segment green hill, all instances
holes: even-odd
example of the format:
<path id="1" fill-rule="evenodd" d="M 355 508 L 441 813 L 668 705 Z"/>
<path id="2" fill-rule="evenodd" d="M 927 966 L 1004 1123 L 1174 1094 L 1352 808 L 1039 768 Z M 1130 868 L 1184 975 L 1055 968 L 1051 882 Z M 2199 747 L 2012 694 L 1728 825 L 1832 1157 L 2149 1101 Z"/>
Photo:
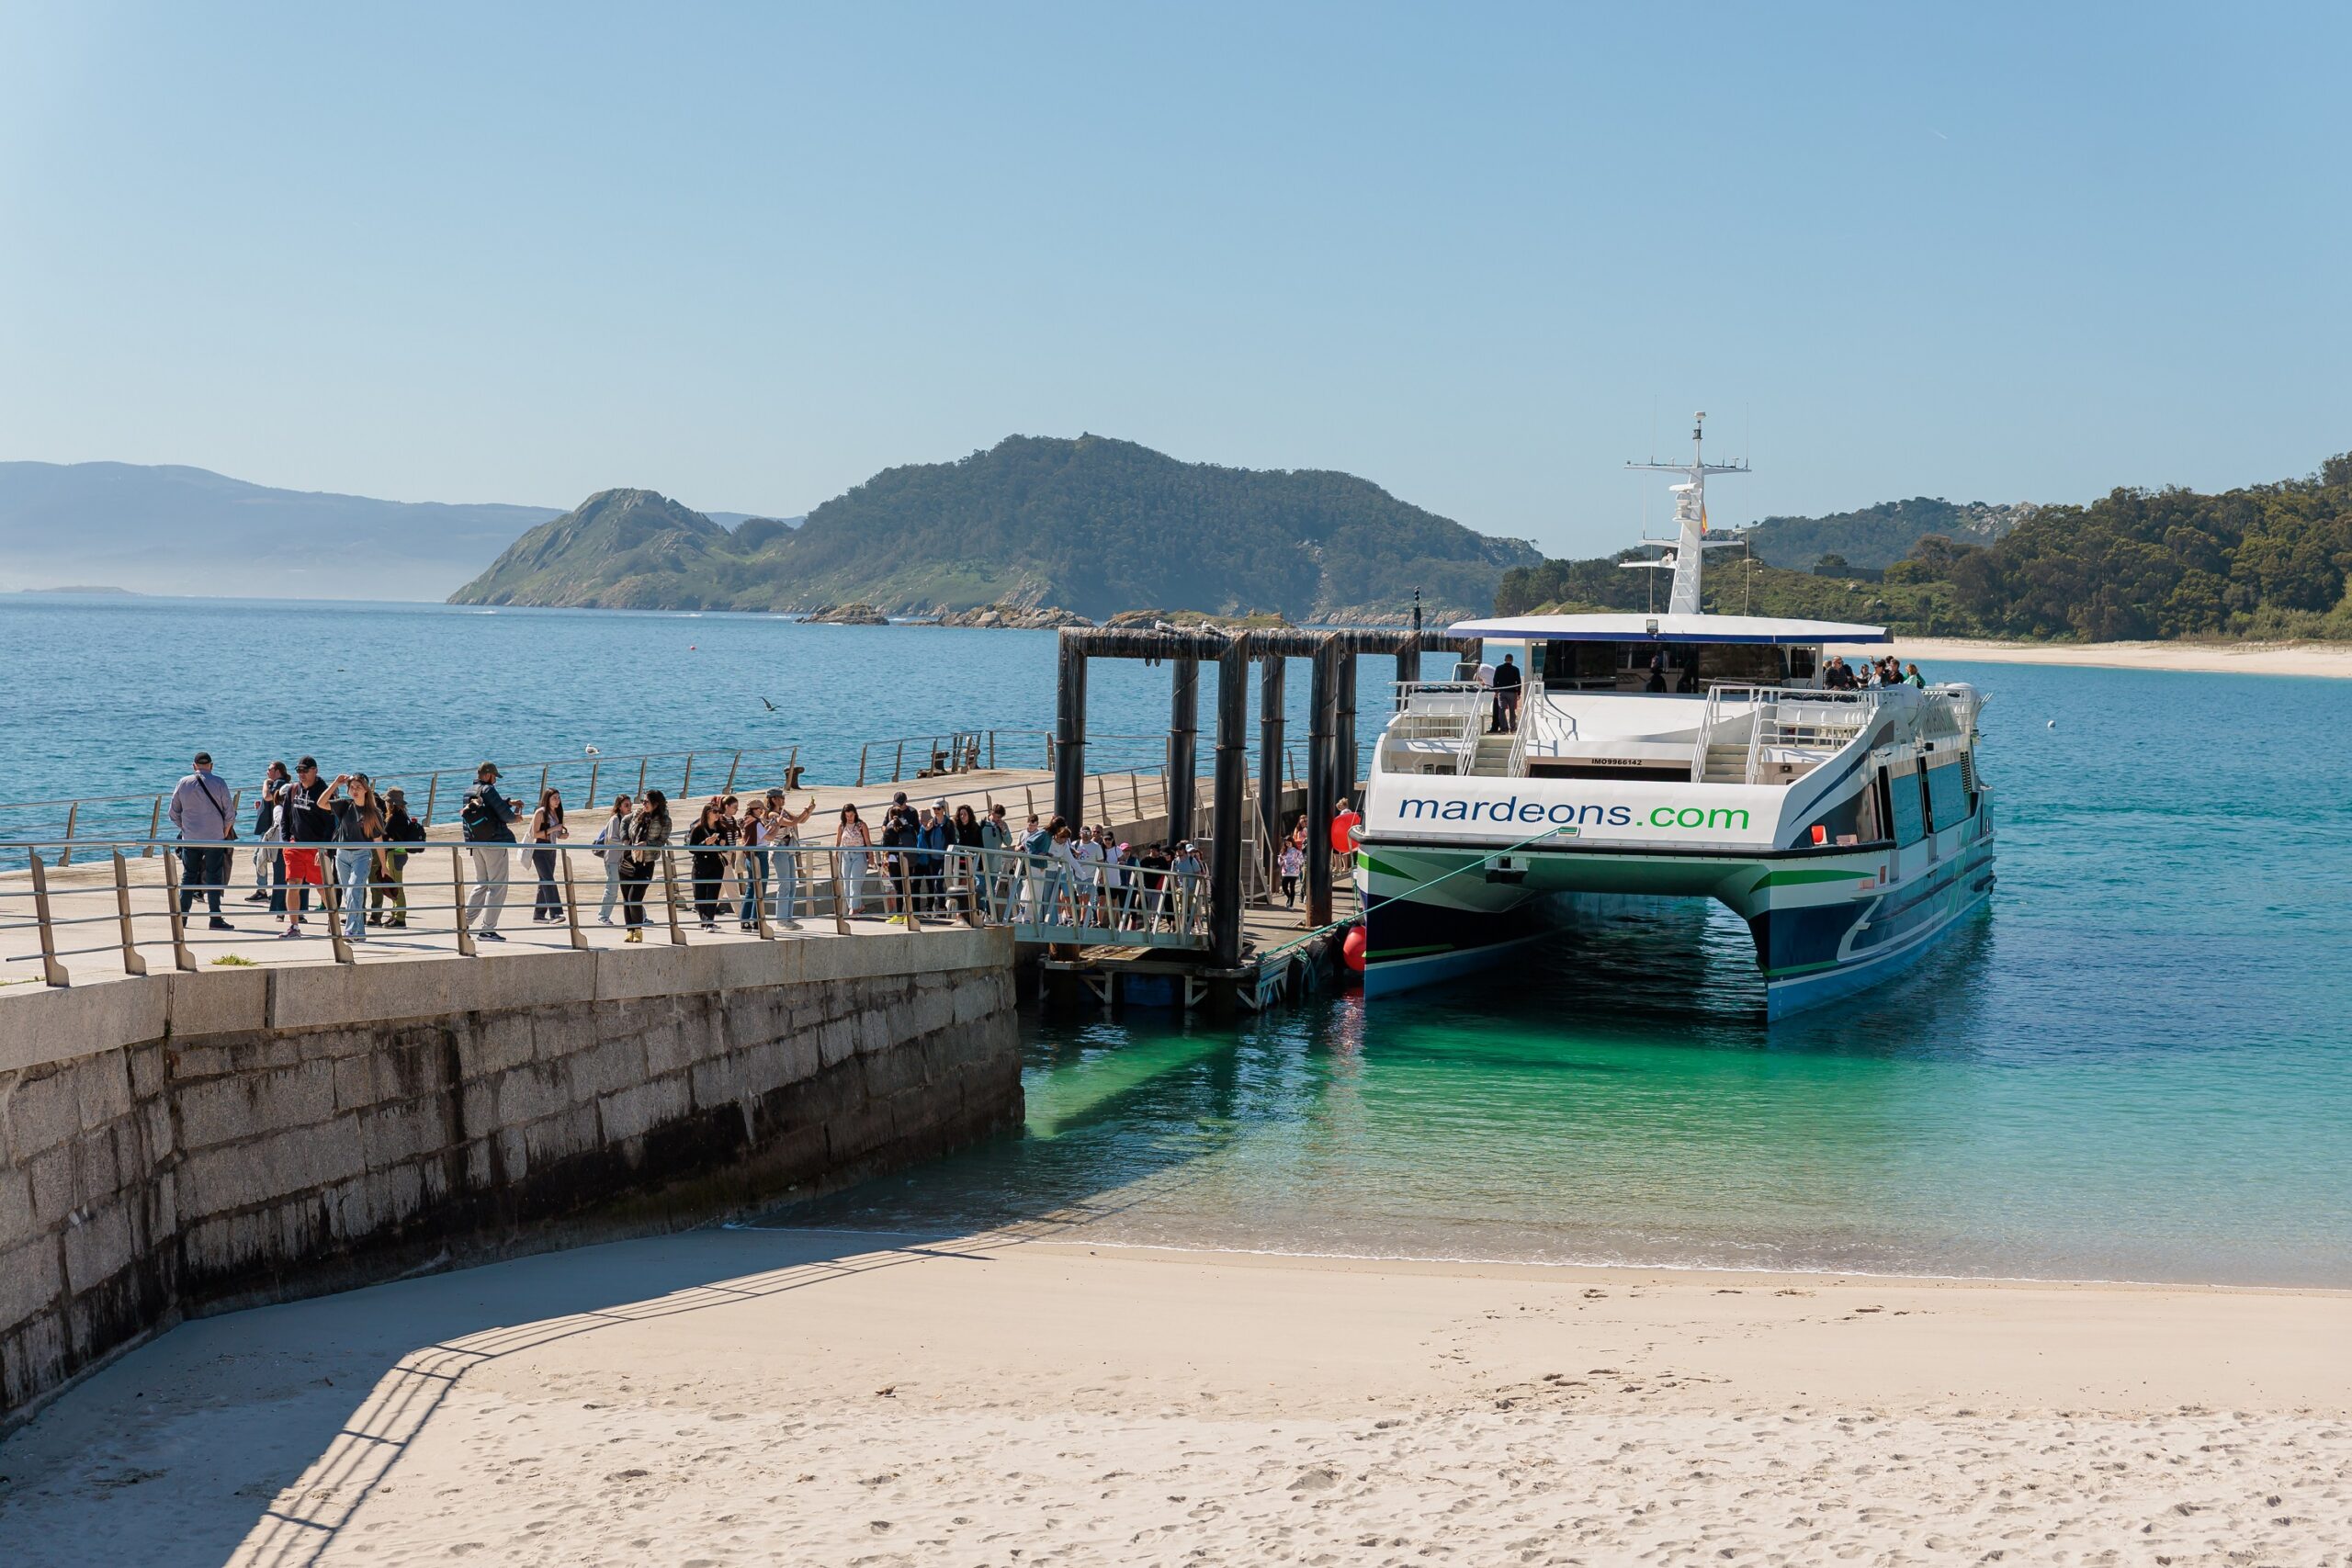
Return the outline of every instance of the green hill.
<path id="1" fill-rule="evenodd" d="M 1767 565 L 1800 570 L 1810 570 L 1823 556 L 1835 555 L 1857 568 L 1883 569 L 1906 557 L 1922 537 L 1938 534 L 1962 543 L 1990 546 L 2036 510 L 2031 504 L 1953 503 L 1935 497 L 1884 502 L 1870 508 L 1816 517 L 1770 516 L 1745 530 L 1752 551 Z"/>
<path id="2" fill-rule="evenodd" d="M 1100 619 L 1139 605 L 1184 604 L 1224 615 L 1279 614 L 1295 622 L 1397 618 L 1418 586 L 1432 615 L 1483 612 L 1506 570 L 1540 560 L 1524 542 L 1490 538 L 1400 501 L 1363 479 L 1325 470 L 1262 471 L 1182 462 L 1129 442 L 1089 435 L 1075 440 L 1015 436 L 956 462 L 892 468 L 813 511 L 797 530 L 755 518 L 730 531 L 650 491 L 603 491 L 573 512 L 531 530 L 451 602 L 776 611 L 862 601 L 899 615 L 994 604 L 1056 605 Z"/>
<path id="3" fill-rule="evenodd" d="M 2181 489 L 2119 490 L 2086 506 L 2035 507 L 1985 544 L 1933 533 L 1920 537 L 1872 583 L 1732 558 L 1710 559 L 1705 595 L 1711 611 L 1880 622 L 1904 634 L 2101 640 L 2240 637 L 2352 638 L 2352 454 L 2346 453 L 2302 479 L 2208 494 Z M 1616 563 L 1641 551 L 1600 559 L 1547 561 L 1506 572 L 1495 603 L 1501 615 L 1545 609 L 1644 609 L 1655 573 L 1621 570 Z"/>

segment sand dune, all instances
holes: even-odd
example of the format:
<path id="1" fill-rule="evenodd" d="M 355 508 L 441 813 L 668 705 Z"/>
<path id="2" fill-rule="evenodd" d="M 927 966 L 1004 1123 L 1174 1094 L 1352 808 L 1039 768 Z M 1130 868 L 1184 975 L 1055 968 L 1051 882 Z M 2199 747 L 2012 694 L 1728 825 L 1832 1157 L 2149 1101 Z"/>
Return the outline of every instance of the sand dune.
<path id="1" fill-rule="evenodd" d="M 1106 1249 L 998 1237 L 922 1243 L 800 1233 L 711 1232 L 558 1254 L 187 1325 L 107 1370 L 0 1448 L 0 1562 L 33 1563 L 734 1563 L 1917 1562 L 2344 1562 L 2352 1517 L 2352 1295 L 2324 1293 L 1861 1280 L 1312 1261 Z"/>

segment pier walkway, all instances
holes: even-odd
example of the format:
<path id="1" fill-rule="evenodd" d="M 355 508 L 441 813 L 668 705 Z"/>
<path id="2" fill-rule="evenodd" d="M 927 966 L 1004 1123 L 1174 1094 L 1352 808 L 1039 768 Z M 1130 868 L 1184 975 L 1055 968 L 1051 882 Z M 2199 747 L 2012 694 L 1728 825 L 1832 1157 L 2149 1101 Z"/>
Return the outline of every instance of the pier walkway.
<path id="1" fill-rule="evenodd" d="M 460 927 L 458 902 L 474 900 L 481 885 L 474 858 L 449 823 L 436 824 L 409 855 L 403 881 L 410 907 L 405 927 L 362 926 L 357 942 L 327 919 L 325 890 L 313 887 L 300 937 L 282 939 L 283 919 L 252 900 L 254 840 L 234 843 L 223 914 L 232 931 L 210 931 L 203 903 L 175 921 L 176 843 L 143 838 L 0 844 L 0 1009 L 12 998 L 62 986 L 83 987 L 141 974 L 484 957 L 610 949 L 626 944 L 625 905 L 591 840 L 604 816 L 582 808 L 569 817 L 573 837 L 557 847 L 558 919 L 532 919 L 539 889 L 527 845 L 509 850 L 497 941 L 484 941 L 479 909 Z M 819 785 L 790 792 L 790 807 L 816 805 L 795 855 L 795 919 L 775 920 L 772 885 L 749 931 L 741 928 L 744 856 L 730 854 L 718 891 L 716 929 L 704 929 L 693 876 L 693 851 L 677 841 L 646 887 L 644 942 L 682 946 L 900 935 L 985 924 L 1012 924 L 1016 941 L 1048 948 L 1091 970 L 1127 958 L 1161 968 L 1193 964 L 1206 945 L 1206 905 L 1197 880 L 1168 876 L 1152 910 L 1144 911 L 1139 890 L 1114 902 L 1050 866 L 1030 883 L 1024 855 L 954 851 L 936 886 L 903 912 L 878 845 L 858 855 L 831 843 L 842 805 L 855 804 L 871 829 L 899 788 L 917 805 L 1005 805 L 1014 830 L 1048 806 L 1054 777 L 1045 770 L 978 769 L 941 777 L 858 785 Z M 1139 844 L 1169 838 L 1165 772 L 1087 775 L 1091 818 Z M 1259 899 L 1247 908 L 1248 946 L 1254 953 L 1280 946 L 1304 931 L 1307 916 Z M 696 803 L 673 802 L 673 840 L 682 839 Z"/>

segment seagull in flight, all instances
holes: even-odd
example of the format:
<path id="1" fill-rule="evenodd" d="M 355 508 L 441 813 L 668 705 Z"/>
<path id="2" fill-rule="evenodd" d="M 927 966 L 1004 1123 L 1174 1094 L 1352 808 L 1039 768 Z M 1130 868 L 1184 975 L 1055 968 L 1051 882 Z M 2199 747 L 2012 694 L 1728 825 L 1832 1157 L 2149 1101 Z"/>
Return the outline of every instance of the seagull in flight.
<path id="1" fill-rule="evenodd" d="M 760 699 L 765 706 L 766 710 L 772 713 L 779 710 L 774 703 L 763 695 Z"/>

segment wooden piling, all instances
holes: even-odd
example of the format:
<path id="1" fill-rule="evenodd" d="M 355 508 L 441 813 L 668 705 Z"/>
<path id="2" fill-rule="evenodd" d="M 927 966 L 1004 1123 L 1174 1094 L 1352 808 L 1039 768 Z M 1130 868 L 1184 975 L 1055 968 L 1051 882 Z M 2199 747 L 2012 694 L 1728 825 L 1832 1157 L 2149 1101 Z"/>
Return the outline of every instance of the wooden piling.
<path id="1" fill-rule="evenodd" d="M 1064 629 L 1057 646 L 1057 709 L 1053 764 L 1055 776 L 1053 812 L 1074 825 L 1084 814 L 1083 785 L 1085 771 L 1087 656 L 1082 643 Z"/>

